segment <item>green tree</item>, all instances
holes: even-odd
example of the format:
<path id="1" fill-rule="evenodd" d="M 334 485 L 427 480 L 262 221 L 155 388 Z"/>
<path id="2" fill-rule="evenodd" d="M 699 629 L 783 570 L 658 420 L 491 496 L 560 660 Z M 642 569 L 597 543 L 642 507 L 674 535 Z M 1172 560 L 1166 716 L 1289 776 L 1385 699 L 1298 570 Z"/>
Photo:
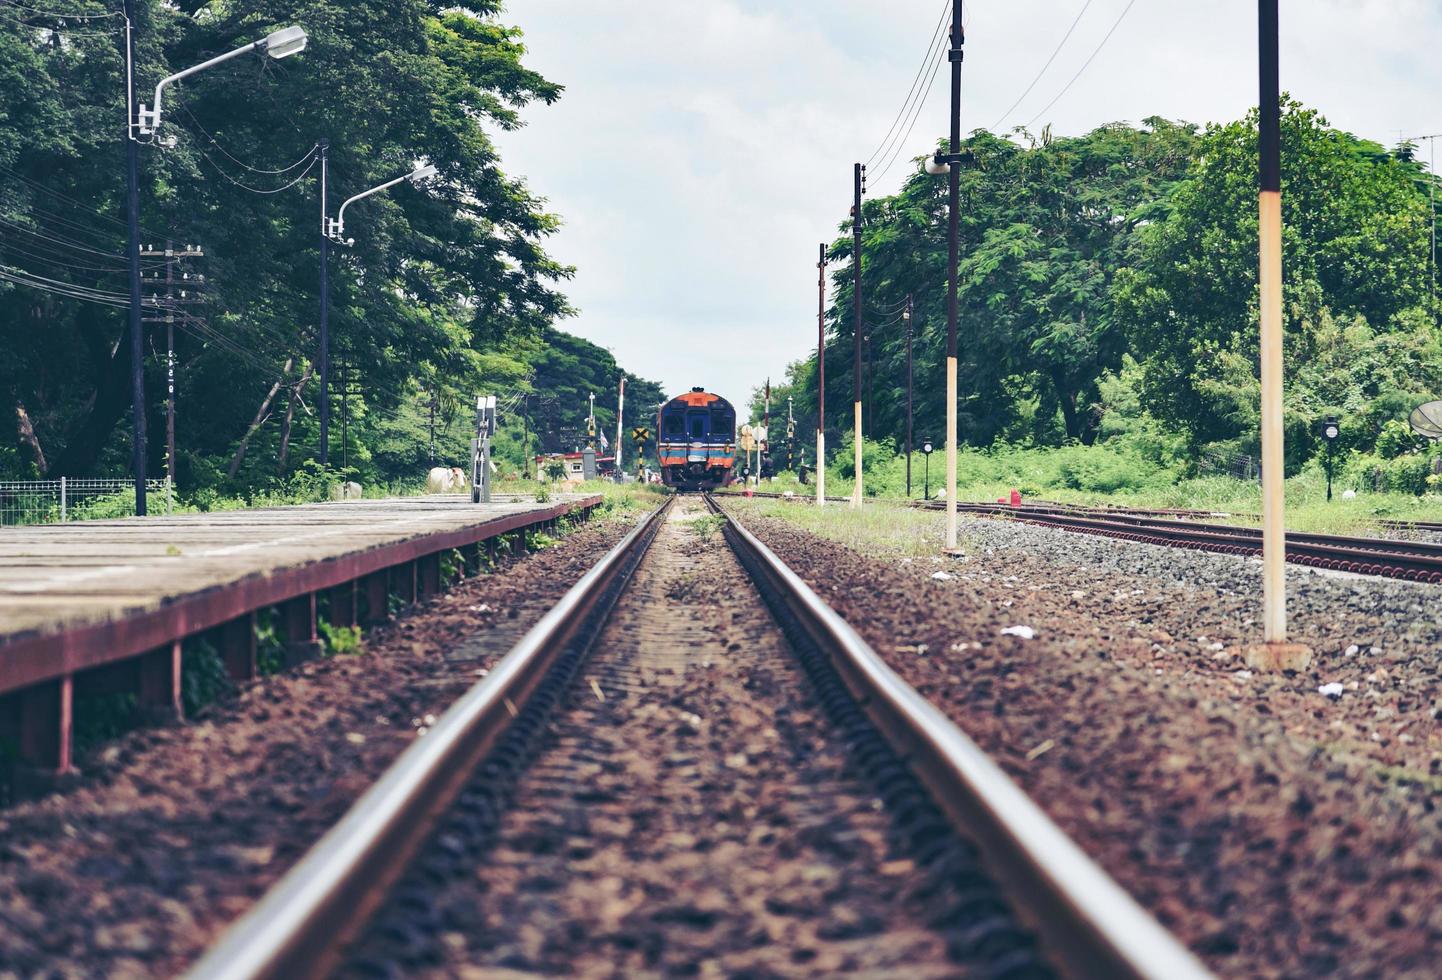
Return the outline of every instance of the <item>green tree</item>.
<path id="1" fill-rule="evenodd" d="M 1287 100 L 1282 117 L 1283 260 L 1286 351 L 1293 414 L 1288 422 L 1294 462 L 1308 445 L 1308 416 L 1324 407 L 1373 401 L 1400 383 L 1411 390 L 1428 384 L 1421 374 L 1410 383 L 1376 367 L 1377 337 L 1418 329 L 1419 321 L 1408 313 L 1426 298 L 1428 202 L 1419 184 L 1417 164 L 1404 156 L 1330 127 L 1317 112 Z M 1172 193 L 1166 218 L 1146 229 L 1133 266 L 1118 273 L 1114 292 L 1118 307 L 1130 323 L 1131 343 L 1143 364 L 1142 402 L 1154 416 L 1188 435 L 1194 446 L 1221 440 L 1255 441 L 1255 392 L 1258 350 L 1257 301 L 1256 112 L 1243 121 L 1208 127 L 1186 180 Z M 1358 360 L 1347 363 L 1330 355 L 1343 340 Z M 1352 324 L 1343 332 L 1332 318 Z"/>

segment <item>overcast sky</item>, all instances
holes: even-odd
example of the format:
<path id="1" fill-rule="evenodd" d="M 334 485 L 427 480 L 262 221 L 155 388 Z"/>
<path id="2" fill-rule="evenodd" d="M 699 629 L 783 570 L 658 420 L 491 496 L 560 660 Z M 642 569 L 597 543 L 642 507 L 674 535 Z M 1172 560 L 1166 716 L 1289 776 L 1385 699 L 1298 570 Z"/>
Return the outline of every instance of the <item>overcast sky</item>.
<path id="1" fill-rule="evenodd" d="M 498 137 L 504 160 L 565 222 L 549 246 L 556 258 L 578 269 L 566 292 L 581 312 L 561 326 L 610 349 L 625 369 L 660 382 L 673 394 L 698 384 L 740 402 L 769 375 L 776 380 L 815 343 L 815 261 L 818 242 L 833 240 L 850 207 L 852 164 L 872 156 L 901 108 L 946 2 L 935 0 L 511 0 L 505 18 L 525 30 L 529 64 L 567 89 L 557 105 L 529 108 L 525 129 Z M 1071 136 L 1110 121 L 1158 115 L 1200 123 L 1236 119 L 1256 102 L 1256 3 L 1248 0 L 983 0 L 968 3 L 962 130 L 1029 123 Z M 1442 5 L 1433 0 L 1282 0 L 1281 86 L 1341 127 L 1390 145 L 1407 136 L 1442 132 Z M 872 194 L 895 192 L 910 162 L 947 131 L 947 95 L 944 65 L 894 167 L 870 166 Z M 1001 118 L 1032 81 L 1085 5 L 1085 13 L 1053 63 L 1011 115 Z M 1094 52 L 1094 60 L 1052 108 L 1046 109 Z"/>

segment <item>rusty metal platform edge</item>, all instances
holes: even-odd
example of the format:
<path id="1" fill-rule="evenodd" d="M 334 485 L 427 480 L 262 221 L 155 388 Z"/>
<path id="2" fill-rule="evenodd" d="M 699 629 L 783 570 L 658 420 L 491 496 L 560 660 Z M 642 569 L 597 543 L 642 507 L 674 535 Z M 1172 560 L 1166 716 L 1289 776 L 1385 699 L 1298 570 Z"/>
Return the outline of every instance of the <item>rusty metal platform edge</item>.
<path id="1" fill-rule="evenodd" d="M 452 549 L 467 546 L 599 505 L 603 498 L 595 495 L 543 508 L 492 518 L 483 522 L 303 564 L 260 572 L 238 581 L 179 596 L 157 609 L 142 610 L 102 623 L 80 624 L 53 632 L 32 631 L 0 639 L 0 695 L 142 654 L 269 606 L 345 584 L 381 570 Z"/>

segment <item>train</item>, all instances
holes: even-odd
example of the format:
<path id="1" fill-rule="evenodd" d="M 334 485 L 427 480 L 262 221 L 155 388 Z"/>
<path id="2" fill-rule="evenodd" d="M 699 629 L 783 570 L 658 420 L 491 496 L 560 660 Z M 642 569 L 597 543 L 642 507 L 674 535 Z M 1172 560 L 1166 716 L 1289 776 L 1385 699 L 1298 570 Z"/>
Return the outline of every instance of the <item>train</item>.
<path id="1" fill-rule="evenodd" d="M 657 443 L 662 482 L 680 491 L 705 491 L 728 485 L 735 479 L 737 457 L 736 434 L 736 413 L 729 400 L 695 386 L 689 391 L 661 405 L 657 419 Z"/>

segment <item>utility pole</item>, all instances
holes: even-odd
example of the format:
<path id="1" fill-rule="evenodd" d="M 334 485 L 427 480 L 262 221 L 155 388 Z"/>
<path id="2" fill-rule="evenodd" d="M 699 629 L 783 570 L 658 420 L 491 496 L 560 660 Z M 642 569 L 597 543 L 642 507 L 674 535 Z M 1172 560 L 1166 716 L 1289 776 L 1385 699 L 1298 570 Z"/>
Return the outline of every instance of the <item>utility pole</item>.
<path id="1" fill-rule="evenodd" d="M 137 516 L 146 516 L 147 445 L 146 412 L 143 371 L 144 356 L 141 314 L 141 275 L 140 270 L 138 144 L 135 131 L 136 111 L 135 85 L 133 74 L 134 54 L 134 0 L 124 0 L 126 81 L 126 124 L 124 134 L 126 157 L 127 201 L 126 211 L 128 238 L 127 254 L 129 273 L 129 321 L 132 399 L 132 464 L 135 488 L 135 512 Z"/>
<path id="2" fill-rule="evenodd" d="M 348 436 L 348 395 L 349 391 L 348 378 L 348 361 L 342 357 L 341 363 L 342 385 L 341 414 L 343 470 L 349 471 Z"/>
<path id="3" fill-rule="evenodd" d="M 948 55 L 951 68 L 951 107 L 948 177 L 949 201 L 948 232 L 948 330 L 946 368 L 947 372 L 946 443 L 947 512 L 945 546 L 949 552 L 957 549 L 957 477 L 958 329 L 959 205 L 959 190 L 961 134 L 961 77 L 964 52 L 963 0 L 953 0 L 952 22 L 950 35 L 951 45 Z"/>
<path id="4" fill-rule="evenodd" d="M 328 270 L 330 240 L 327 217 L 328 171 L 328 139 L 321 139 L 318 144 L 320 174 L 319 179 L 320 225 L 319 254 L 319 287 L 320 309 L 318 344 L 319 391 L 318 396 L 319 438 L 318 461 L 322 467 L 328 466 L 329 455 L 328 451 L 330 411 L 329 394 L 329 303 Z"/>
<path id="5" fill-rule="evenodd" d="M 825 357 L 826 353 L 825 332 L 825 287 L 826 245 L 822 242 L 819 247 L 818 268 L 818 404 L 816 470 L 817 506 L 824 506 L 825 502 Z"/>
<path id="6" fill-rule="evenodd" d="M 1255 669 L 1302 669 L 1311 661 L 1307 647 L 1286 643 L 1283 392 L 1282 237 L 1280 166 L 1279 0 L 1259 0 L 1259 291 L 1260 323 L 1264 645 L 1247 649 L 1247 663 Z"/>
<path id="7" fill-rule="evenodd" d="M 430 462 L 434 466 L 437 461 L 435 439 L 435 419 L 437 407 L 437 392 L 433 385 L 430 392 L 428 433 Z"/>
<path id="8" fill-rule="evenodd" d="M 175 421 L 176 395 L 174 324 L 177 316 L 188 316 L 183 309 L 187 305 L 203 301 L 197 290 L 205 281 L 203 276 L 185 271 L 178 280 L 175 274 L 177 265 L 183 259 L 204 257 L 204 250 L 192 244 L 177 250 L 172 240 L 167 240 L 163 248 L 157 248 L 150 244 L 142 245 L 137 252 L 142 259 L 164 259 L 164 296 L 157 294 L 142 295 L 142 308 L 151 308 L 152 316 L 142 316 L 142 323 L 164 323 L 166 328 L 166 445 L 165 470 L 167 489 L 167 513 L 173 500 L 176 451 Z M 152 273 L 148 280 L 153 284 L 158 284 L 160 274 Z M 148 279 L 142 273 L 142 285 Z"/>
<path id="9" fill-rule="evenodd" d="M 624 395 L 625 391 L 625 375 L 621 376 L 619 386 L 616 425 L 616 435 L 614 455 L 617 482 L 623 482 L 623 475 L 622 462 Z"/>
<path id="10" fill-rule="evenodd" d="M 913 353 L 912 344 L 913 296 L 908 294 L 903 315 L 906 332 L 907 386 L 906 456 L 906 493 L 909 500 L 912 490 L 913 416 Z"/>
<path id="11" fill-rule="evenodd" d="M 863 323 L 862 286 L 862 254 L 861 231 L 864 165 L 858 162 L 854 166 L 853 242 L 854 344 L 853 387 L 854 413 L 854 483 L 851 506 L 858 509 L 862 506 L 863 490 L 863 436 L 862 413 L 862 345 Z"/>
<path id="12" fill-rule="evenodd" d="M 175 457 L 175 400 L 174 305 L 174 270 L 175 266 L 173 241 L 167 240 L 166 245 L 167 258 L 166 265 L 166 353 L 167 389 L 166 478 L 168 494 L 173 493 Z"/>

